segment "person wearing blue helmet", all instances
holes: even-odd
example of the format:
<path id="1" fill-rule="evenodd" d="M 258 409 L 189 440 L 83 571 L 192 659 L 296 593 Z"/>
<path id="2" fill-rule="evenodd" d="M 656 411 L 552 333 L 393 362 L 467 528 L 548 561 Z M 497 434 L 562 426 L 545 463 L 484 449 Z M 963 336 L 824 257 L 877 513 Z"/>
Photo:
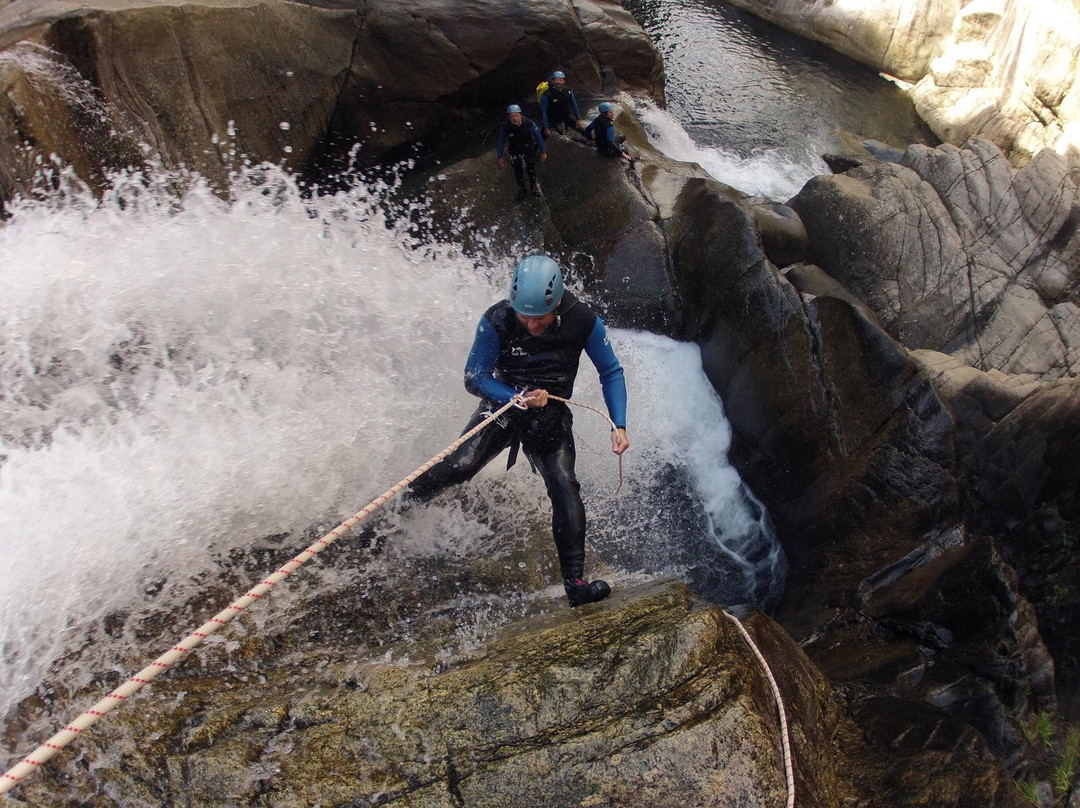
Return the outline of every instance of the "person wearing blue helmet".
<path id="1" fill-rule="evenodd" d="M 542 135 L 546 138 L 550 136 L 552 128 L 560 126 L 573 129 L 584 135 L 584 127 L 576 98 L 572 90 L 566 86 L 566 78 L 564 72 L 556 70 L 552 74 L 547 88 L 540 97 Z"/>
<path id="2" fill-rule="evenodd" d="M 525 180 L 527 175 L 532 195 L 538 197 L 540 193 L 536 170 L 537 154 L 539 153 L 541 163 L 547 159 L 547 151 L 544 139 L 539 129 L 534 122 L 523 116 L 521 108 L 516 103 L 507 107 L 507 120 L 499 127 L 497 142 L 497 159 L 500 167 L 505 168 L 508 159 L 513 169 L 515 178 L 519 188 L 517 199 L 521 201 L 525 198 L 526 190 Z"/>
<path id="3" fill-rule="evenodd" d="M 613 121 L 616 113 L 616 105 L 610 102 L 601 102 L 598 107 L 598 116 L 585 128 L 586 135 L 594 140 L 598 153 L 605 156 L 616 157 L 627 160 L 632 168 L 636 161 L 622 145 L 626 135 L 616 135 Z"/>
<path id="4" fill-rule="evenodd" d="M 549 397 L 571 398 L 582 352 L 588 356 L 598 372 L 607 409 L 616 427 L 611 433 L 612 451 L 619 456 L 630 447 L 626 432 L 626 389 L 622 367 L 611 347 L 602 321 L 588 306 L 564 288 L 561 269 L 551 257 L 534 255 L 520 261 L 513 272 L 508 297 L 490 307 L 480 319 L 465 367 L 465 388 L 482 401 L 461 434 L 473 428 L 506 403 L 516 399 L 520 408 L 510 410 L 414 481 L 405 495 L 406 501 L 426 501 L 450 485 L 467 481 L 504 449 L 511 449 L 507 467 L 514 465 L 519 447 L 544 480 L 552 508 L 552 528 L 566 595 L 571 608 L 601 600 L 610 594 L 609 584 L 600 580 L 589 582 L 584 576 L 586 516 L 575 471 L 576 453 L 570 407 Z"/>

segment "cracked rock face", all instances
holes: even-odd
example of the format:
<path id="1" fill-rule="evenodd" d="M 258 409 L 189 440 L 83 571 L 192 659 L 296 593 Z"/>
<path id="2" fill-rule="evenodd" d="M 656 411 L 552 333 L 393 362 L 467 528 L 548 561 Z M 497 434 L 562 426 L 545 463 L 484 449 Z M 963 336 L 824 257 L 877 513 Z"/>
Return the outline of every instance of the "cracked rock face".
<path id="1" fill-rule="evenodd" d="M 1075 374 L 1080 366 L 1080 212 L 1077 184 L 1062 158 L 1047 149 L 1018 173 L 989 141 L 974 140 L 966 148 L 910 146 L 900 165 L 874 163 L 837 176 L 820 176 L 810 181 L 790 204 L 801 216 L 810 236 L 809 258 L 875 311 L 886 329 L 907 348 L 947 352 L 973 367 L 1051 379 Z"/>

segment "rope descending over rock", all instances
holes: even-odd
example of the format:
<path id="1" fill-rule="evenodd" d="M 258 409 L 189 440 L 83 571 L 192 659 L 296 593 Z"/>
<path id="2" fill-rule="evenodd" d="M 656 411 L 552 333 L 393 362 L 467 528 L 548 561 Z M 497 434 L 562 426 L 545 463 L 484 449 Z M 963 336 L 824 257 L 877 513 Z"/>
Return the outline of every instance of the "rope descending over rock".
<path id="1" fill-rule="evenodd" d="M 728 612 L 724 611 L 725 616 L 734 623 L 762 667 L 768 680 L 777 706 L 780 728 L 783 758 L 787 790 L 787 797 L 786 808 L 794 808 L 795 802 L 795 788 L 789 730 L 783 699 L 776 681 L 767 662 L 745 627 L 739 619 Z"/>

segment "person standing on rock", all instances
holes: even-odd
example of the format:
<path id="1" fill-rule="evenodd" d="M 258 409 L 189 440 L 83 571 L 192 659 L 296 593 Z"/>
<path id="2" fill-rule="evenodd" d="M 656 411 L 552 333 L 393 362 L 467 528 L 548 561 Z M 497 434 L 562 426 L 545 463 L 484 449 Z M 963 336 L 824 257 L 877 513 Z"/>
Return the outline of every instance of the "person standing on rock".
<path id="1" fill-rule="evenodd" d="M 515 462 L 519 446 L 544 481 L 552 507 L 552 530 L 570 608 L 602 600 L 611 593 L 606 581 L 584 579 L 586 516 L 575 471 L 576 452 L 570 407 L 549 397 L 571 398 L 582 351 L 597 369 L 610 418 L 617 427 L 611 432 L 612 451 L 619 456 L 630 447 L 625 428 L 627 398 L 623 370 L 611 347 L 602 321 L 590 308 L 565 289 L 561 269 L 551 257 L 535 255 L 520 260 L 513 273 L 508 297 L 490 307 L 481 318 L 465 368 L 465 388 L 482 401 L 461 434 L 470 430 L 513 399 L 519 408 L 510 410 L 426 472 L 419 476 L 405 493 L 405 502 L 426 501 L 450 485 L 467 481 L 504 449 L 510 448 L 508 468 Z"/>
<path id="2" fill-rule="evenodd" d="M 512 166 L 519 189 L 517 199 L 521 202 L 526 196 L 526 175 L 531 193 L 536 197 L 541 196 L 536 171 L 537 154 L 539 153 L 541 162 L 546 161 L 547 153 L 545 142 L 539 129 L 534 122 L 523 116 L 520 106 L 512 103 L 507 109 L 507 120 L 499 127 L 497 145 L 497 159 L 500 167 L 505 167 L 508 159 Z"/>
<path id="3" fill-rule="evenodd" d="M 542 135 L 546 138 L 550 136 L 552 128 L 561 126 L 575 130 L 584 135 L 584 128 L 576 98 L 572 90 L 566 86 L 565 74 L 561 71 L 554 71 L 551 76 L 548 87 L 540 97 Z"/>
<path id="4" fill-rule="evenodd" d="M 598 107 L 599 114 L 586 128 L 586 135 L 593 138 L 598 153 L 605 156 L 618 157 L 627 160 L 632 168 L 635 164 L 635 160 L 622 145 L 626 135 L 616 135 L 613 121 L 616 113 L 616 105 L 609 102 L 601 102 Z"/>

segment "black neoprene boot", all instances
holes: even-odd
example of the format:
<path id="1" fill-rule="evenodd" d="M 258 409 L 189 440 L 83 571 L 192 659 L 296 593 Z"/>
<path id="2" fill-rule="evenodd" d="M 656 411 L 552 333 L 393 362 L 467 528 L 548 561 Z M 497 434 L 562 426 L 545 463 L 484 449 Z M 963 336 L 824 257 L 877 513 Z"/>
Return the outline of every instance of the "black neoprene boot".
<path id="1" fill-rule="evenodd" d="M 590 583 L 580 578 L 575 579 L 564 579 L 564 588 L 571 608 L 603 600 L 609 596 L 611 592 L 610 586 L 604 580 L 596 580 Z"/>

